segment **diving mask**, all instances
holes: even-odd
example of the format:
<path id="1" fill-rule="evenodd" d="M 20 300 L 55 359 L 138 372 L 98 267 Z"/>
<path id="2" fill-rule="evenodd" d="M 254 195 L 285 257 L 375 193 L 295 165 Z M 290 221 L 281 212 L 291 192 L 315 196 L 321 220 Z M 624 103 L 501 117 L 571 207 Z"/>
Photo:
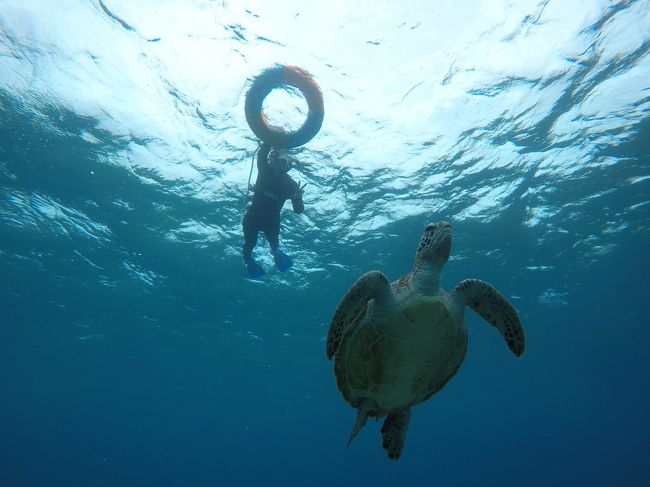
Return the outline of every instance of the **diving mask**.
<path id="1" fill-rule="evenodd" d="M 273 151 L 271 159 L 271 164 L 277 169 L 283 172 L 286 172 L 292 168 L 292 158 L 287 154 L 283 151 L 277 151 L 279 152 Z"/>

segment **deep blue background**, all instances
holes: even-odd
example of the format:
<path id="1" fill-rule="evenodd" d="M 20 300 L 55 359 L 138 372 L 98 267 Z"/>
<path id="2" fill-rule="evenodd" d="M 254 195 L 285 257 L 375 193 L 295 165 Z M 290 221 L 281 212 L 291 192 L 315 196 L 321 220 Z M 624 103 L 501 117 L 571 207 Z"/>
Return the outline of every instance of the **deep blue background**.
<path id="1" fill-rule="evenodd" d="M 648 229 L 628 222 L 628 230 L 617 235 L 615 250 L 593 259 L 580 259 L 566 249 L 560 236 L 539 245 L 539 230 L 521 225 L 524 204 L 515 205 L 492 223 L 455 221 L 454 255 L 462 251 L 464 258 L 450 261 L 442 278 L 447 290 L 468 276 L 489 280 L 510 297 L 521 312 L 528 339 L 526 353 L 520 361 L 510 354 L 497 333 L 469 311 L 470 345 L 467 359 L 456 378 L 430 401 L 415 408 L 404 453 L 399 462 L 388 462 L 381 447 L 378 423 L 370 422 L 350 447 L 345 445 L 356 414 L 337 392 L 323 342 L 336 303 L 361 272 L 378 267 L 394 280 L 408 270 L 423 224 L 449 217 L 437 214 L 395 222 L 386 228 L 387 239 L 329 249 L 335 260 L 343 264 L 305 286 L 293 286 L 298 269 L 286 280 L 246 281 L 239 256 L 214 258 L 219 249 L 181 247 L 160 238 L 173 221 L 192 215 L 208 219 L 219 209 L 142 185 L 124 169 L 100 164 L 96 148 L 76 138 L 49 134 L 26 112 L 4 97 L 0 157 L 4 209 L 11 194 L 48 194 L 69 208 L 79 208 L 111 229 L 114 238 L 106 243 L 57 231 L 56 225 L 20 226 L 4 212 L 0 230 L 0 485 L 524 485 L 648 485 L 649 336 Z M 638 136 L 616 150 L 631 158 L 618 169 L 636 176 L 648 170 L 648 127 L 642 125 Z M 594 209 L 627 207 L 648 197 L 648 180 L 594 201 Z M 163 277 L 151 286 L 126 278 L 123 262 L 127 259 Z M 63 113 L 62 125 L 70 133 L 94 122 Z M 566 291 L 554 305 L 537 299 L 548 288 Z M 133 203 L 136 211 L 121 214 L 112 203 L 118 197 Z M 174 210 L 164 217 L 150 210 L 151 202 L 165 203 Z M 121 141 L 106 136 L 102 151 L 115 150 Z M 528 272 L 526 266 L 551 262 L 552 270 Z M 577 234 L 589 234 L 589 220 L 570 229 Z M 25 216 L 34 201 L 25 200 Z M 483 250 L 500 248 L 496 256 Z"/>

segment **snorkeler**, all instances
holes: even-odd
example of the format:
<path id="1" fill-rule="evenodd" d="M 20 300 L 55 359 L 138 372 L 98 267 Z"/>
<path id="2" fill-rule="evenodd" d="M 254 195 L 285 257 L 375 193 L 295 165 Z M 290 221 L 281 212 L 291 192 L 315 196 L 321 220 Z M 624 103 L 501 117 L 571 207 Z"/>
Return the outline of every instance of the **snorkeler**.
<path id="1" fill-rule="evenodd" d="M 280 215 L 281 210 L 286 200 L 291 199 L 294 213 L 300 213 L 304 211 L 302 196 L 306 182 L 302 187 L 287 174 L 292 165 L 291 159 L 285 150 L 273 148 L 268 143 L 262 143 L 257 158 L 258 175 L 256 180 L 252 202 L 243 219 L 243 229 L 244 237 L 243 256 L 249 276 L 253 278 L 260 278 L 266 273 L 261 266 L 252 256 L 252 252 L 256 244 L 259 231 L 263 231 L 270 246 L 275 263 L 278 269 L 283 272 L 287 271 L 292 265 L 292 259 L 279 249 Z"/>

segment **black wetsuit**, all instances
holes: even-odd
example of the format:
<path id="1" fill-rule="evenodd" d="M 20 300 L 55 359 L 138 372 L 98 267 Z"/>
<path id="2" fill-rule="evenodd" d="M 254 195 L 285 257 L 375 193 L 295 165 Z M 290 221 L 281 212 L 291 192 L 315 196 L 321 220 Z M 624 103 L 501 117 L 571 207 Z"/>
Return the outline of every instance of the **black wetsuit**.
<path id="1" fill-rule="evenodd" d="M 256 244 L 259 231 L 263 231 L 273 253 L 277 250 L 279 243 L 280 219 L 280 212 L 286 200 L 291 199 L 294 212 L 301 213 L 304 209 L 301 192 L 299 186 L 287 173 L 275 171 L 269 164 L 268 157 L 271 147 L 267 144 L 262 144 L 258 154 L 257 161 L 258 173 L 252 202 L 245 215 L 243 221 L 244 244 L 243 251 L 244 261 L 248 264 L 252 259 L 252 251 Z"/>

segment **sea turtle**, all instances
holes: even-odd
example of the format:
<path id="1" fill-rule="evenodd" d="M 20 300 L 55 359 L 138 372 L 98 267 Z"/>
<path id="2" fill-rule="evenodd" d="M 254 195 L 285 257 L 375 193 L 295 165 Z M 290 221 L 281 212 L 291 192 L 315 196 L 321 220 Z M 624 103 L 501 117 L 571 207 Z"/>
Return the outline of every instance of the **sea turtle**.
<path id="1" fill-rule="evenodd" d="M 392 284 L 381 271 L 369 271 L 358 279 L 339 303 L 330 325 L 326 347 L 327 359 L 335 358 L 334 369 L 337 385 L 345 400 L 358 410 L 357 418 L 348 442 L 348 446 L 368 419 L 386 417 L 382 428 L 383 446 L 390 459 L 398 459 L 402 452 L 409 423 L 411 407 L 428 399 L 442 388 L 457 372 L 466 354 L 467 334 L 464 312 L 466 304 L 501 333 L 511 351 L 519 357 L 523 354 L 525 343 L 524 331 L 514 306 L 489 283 L 475 279 L 462 280 L 449 294 L 440 285 L 440 274 L 450 255 L 452 236 L 451 225 L 445 221 L 427 225 L 418 245 L 412 270 Z"/>

